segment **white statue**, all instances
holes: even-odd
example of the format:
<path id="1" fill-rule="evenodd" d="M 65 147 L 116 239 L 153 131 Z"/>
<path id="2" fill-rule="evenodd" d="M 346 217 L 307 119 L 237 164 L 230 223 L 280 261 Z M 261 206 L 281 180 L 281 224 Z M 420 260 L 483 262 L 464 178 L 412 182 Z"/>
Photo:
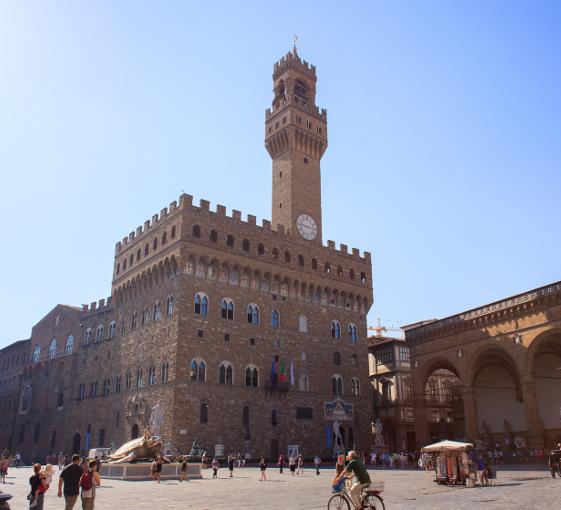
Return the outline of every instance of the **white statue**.
<path id="1" fill-rule="evenodd" d="M 159 402 L 151 409 L 151 431 L 154 436 L 160 436 L 160 429 L 163 422 L 163 413 L 162 408 Z"/>
<path id="2" fill-rule="evenodd" d="M 340 424 L 339 420 L 335 420 L 332 427 L 335 436 L 334 443 L 334 450 L 344 449 L 343 439 L 340 430 Z"/>
<path id="3" fill-rule="evenodd" d="M 374 425 L 375 439 L 375 444 L 380 445 L 384 444 L 384 440 L 382 430 L 383 432 L 383 427 L 381 422 L 379 418 L 378 417 Z"/>

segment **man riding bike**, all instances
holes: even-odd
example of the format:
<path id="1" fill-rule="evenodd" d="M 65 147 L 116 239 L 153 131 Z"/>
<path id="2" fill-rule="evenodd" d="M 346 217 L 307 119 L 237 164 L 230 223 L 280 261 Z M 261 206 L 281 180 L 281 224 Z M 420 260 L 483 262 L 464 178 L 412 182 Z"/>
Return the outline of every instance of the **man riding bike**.
<path id="1" fill-rule="evenodd" d="M 356 481 L 349 490 L 349 495 L 354 505 L 356 510 L 360 510 L 362 505 L 361 497 L 361 493 L 363 489 L 371 484 L 371 479 L 363 463 L 359 460 L 356 451 L 349 451 L 347 459 L 349 461 L 346 467 L 336 479 L 334 484 L 338 483 L 347 473 L 354 473 Z"/>

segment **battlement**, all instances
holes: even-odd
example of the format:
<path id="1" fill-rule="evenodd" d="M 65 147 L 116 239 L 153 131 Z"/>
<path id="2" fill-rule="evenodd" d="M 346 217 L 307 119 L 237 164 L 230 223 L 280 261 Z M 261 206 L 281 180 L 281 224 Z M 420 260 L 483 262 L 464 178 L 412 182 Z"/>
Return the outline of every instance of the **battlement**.
<path id="1" fill-rule="evenodd" d="M 115 252 L 117 254 L 124 250 L 130 244 L 147 233 L 152 230 L 174 213 L 182 209 L 187 202 L 190 205 L 192 201 L 192 196 L 183 193 L 179 198 L 179 205 L 178 201 L 174 201 L 169 204 L 169 207 L 164 207 L 159 214 L 154 214 L 150 220 L 146 220 L 142 226 L 138 226 L 135 231 L 130 232 L 128 236 L 126 236 L 120 241 L 116 243 Z"/>
<path id="2" fill-rule="evenodd" d="M 327 123 L 327 111 L 325 108 L 321 108 L 313 104 L 306 102 L 300 101 L 296 103 L 290 103 L 296 106 L 301 110 Z M 279 103 L 276 107 L 274 106 L 266 109 L 266 121 L 267 121 L 285 108 L 289 103 L 288 99 Z"/>
<path id="3" fill-rule="evenodd" d="M 275 79 L 281 74 L 290 68 L 297 69 L 315 80 L 316 78 L 316 67 L 306 61 L 301 59 L 297 53 L 296 49 L 289 52 L 274 64 L 273 73 L 273 79 Z"/>
<path id="4" fill-rule="evenodd" d="M 83 314 L 90 313 L 99 313 L 108 310 L 112 308 L 112 298 L 110 295 L 109 297 L 100 299 L 96 302 L 92 302 L 91 304 L 82 304 L 82 308 L 81 310 Z"/>

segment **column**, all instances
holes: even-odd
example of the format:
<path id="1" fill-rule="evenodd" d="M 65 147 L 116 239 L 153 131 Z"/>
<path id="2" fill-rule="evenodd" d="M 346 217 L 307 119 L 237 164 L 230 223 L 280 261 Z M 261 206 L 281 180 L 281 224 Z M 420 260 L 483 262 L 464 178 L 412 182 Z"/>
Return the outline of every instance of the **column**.
<path id="1" fill-rule="evenodd" d="M 532 377 L 529 376 L 522 379 L 521 384 L 522 395 L 525 409 L 528 431 L 529 447 L 534 448 L 544 448 L 544 442 L 543 433 L 540 421 L 539 412 L 536 398 L 534 381 Z"/>
<path id="2" fill-rule="evenodd" d="M 479 437 L 478 426 L 477 407 L 475 395 L 475 390 L 473 386 L 464 386 L 462 390 L 462 394 L 464 410 L 465 430 L 467 436 L 469 440 L 473 441 Z"/>
<path id="3" fill-rule="evenodd" d="M 424 393 L 414 395 L 414 410 L 415 432 L 416 441 L 419 448 L 427 445 L 429 441 L 429 436 L 427 412 L 427 408 Z"/>

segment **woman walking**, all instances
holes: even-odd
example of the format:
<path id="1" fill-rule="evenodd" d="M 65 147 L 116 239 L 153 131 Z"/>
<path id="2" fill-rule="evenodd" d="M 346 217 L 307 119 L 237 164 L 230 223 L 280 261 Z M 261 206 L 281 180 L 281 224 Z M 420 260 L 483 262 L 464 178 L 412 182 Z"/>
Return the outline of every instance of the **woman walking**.
<path id="1" fill-rule="evenodd" d="M 294 476 L 296 471 L 296 459 L 292 453 L 289 458 L 289 468 L 292 476 Z"/>
<path id="2" fill-rule="evenodd" d="M 34 508 L 34 510 L 43 510 L 44 496 L 45 491 L 49 488 L 45 480 L 45 476 L 41 472 L 41 464 L 36 463 L 33 467 L 34 474 L 30 477 L 29 482 L 31 489 L 30 493 L 28 497 L 30 504 L 30 508 Z"/>
<path id="3" fill-rule="evenodd" d="M 259 466 L 260 468 L 260 477 L 259 481 L 266 481 L 266 472 L 267 464 L 264 456 L 262 456 L 260 460 Z"/>
<path id="4" fill-rule="evenodd" d="M 278 465 L 279 469 L 279 474 L 283 474 L 283 470 L 285 463 L 285 459 L 284 454 L 281 454 L 279 457 L 277 465 Z"/>
<path id="5" fill-rule="evenodd" d="M 303 468 L 304 460 L 302 455 L 299 455 L 297 461 L 297 474 L 299 475 L 303 475 L 304 473 Z"/>

